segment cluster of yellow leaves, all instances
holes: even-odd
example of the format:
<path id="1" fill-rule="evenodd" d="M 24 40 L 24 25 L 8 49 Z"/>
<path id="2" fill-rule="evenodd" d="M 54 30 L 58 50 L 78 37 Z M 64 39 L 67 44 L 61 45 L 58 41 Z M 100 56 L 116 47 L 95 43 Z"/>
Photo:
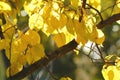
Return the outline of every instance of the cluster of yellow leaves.
<path id="1" fill-rule="evenodd" d="M 28 31 L 24 33 L 20 30 L 16 30 L 17 26 L 16 23 L 17 25 L 17 20 L 16 15 L 19 14 L 18 10 L 14 8 L 13 9 L 13 5 L 12 7 L 9 2 L 5 1 L 0 1 L 0 13 L 4 14 L 4 15 L 6 22 L 5 24 L 2 24 L 2 20 L 0 24 L 1 26 L 4 37 L 4 39 L 0 39 L 0 50 L 5 49 L 6 55 L 10 61 L 10 66 L 7 70 L 7 75 L 9 76 L 14 75 L 23 69 L 23 66 L 25 66 L 27 62 L 27 64 L 32 64 L 38 60 L 45 56 L 44 49 L 43 45 L 40 43 L 41 41 L 39 33 L 35 30 L 33 30 L 29 29 Z M 14 1 L 10 3 L 16 3 L 16 7 L 20 9 L 20 5 L 17 5 L 20 1 L 18 0 Z M 21 5 L 21 7 L 23 3 L 21 0 Z"/>
<path id="2" fill-rule="evenodd" d="M 18 31 L 18 37 L 12 40 L 11 45 L 11 49 L 8 53 L 6 52 L 7 57 L 10 59 L 11 65 L 7 71 L 9 71 L 6 73 L 9 73 L 10 70 L 11 75 L 13 75 L 22 70 L 23 67 L 26 63 L 31 64 L 35 62 L 45 56 L 44 49 L 42 45 L 41 43 L 40 45 L 40 37 L 38 33 L 36 31 L 32 30 L 28 30 L 24 35 L 21 31 Z"/>
<path id="3" fill-rule="evenodd" d="M 68 4 L 69 3 L 70 3 L 70 7 L 69 4 L 66 7 L 64 2 L 67 1 L 67 0 L 62 1 L 56 0 L 51 1 L 51 0 L 46 1 L 42 0 L 26 0 L 24 1 L 16 0 L 11 3 L 11 4 L 15 3 L 16 6 L 15 7 L 10 5 L 10 3 L 5 1 L 0 1 L 0 13 L 3 13 L 6 21 L 6 25 L 5 23 L 3 26 L 1 22 L 0 25 L 2 25 L 2 31 L 4 34 L 5 39 L 0 40 L 0 44 L 3 46 L 0 46 L 0 50 L 5 49 L 7 57 L 10 59 L 11 65 L 8 70 L 8 74 L 9 72 L 12 76 L 13 75 L 22 70 L 23 67 L 26 63 L 31 64 L 45 56 L 44 51 L 44 49 L 40 41 L 41 40 L 39 35 L 37 31 L 40 30 L 42 30 L 45 34 L 49 35 L 48 36 L 52 34 L 53 36 L 53 38 L 56 43 L 58 47 L 60 47 L 64 45 L 74 39 L 79 43 L 77 44 L 81 44 L 84 46 L 88 40 L 90 40 L 95 42 L 98 44 L 102 44 L 105 38 L 104 34 L 103 33 L 99 28 L 98 30 L 96 24 L 96 19 L 91 15 L 87 14 L 87 12 L 85 9 L 81 8 L 82 6 L 82 1 L 80 0 L 68 0 Z M 25 33 L 19 30 L 16 31 L 17 25 L 17 20 L 16 15 L 18 15 L 20 10 L 23 7 L 27 13 L 29 17 L 29 27 L 30 29 Z M 87 2 L 99 8 L 99 6 L 100 0 L 96 0 L 90 1 L 90 0 Z"/>
<path id="4" fill-rule="evenodd" d="M 120 75 L 119 77 L 120 69 L 120 57 L 119 57 L 112 55 L 108 55 L 110 56 L 106 56 L 105 61 L 105 63 L 102 70 L 102 73 L 105 80 L 120 80 Z"/>
<path id="5" fill-rule="evenodd" d="M 70 0 L 71 6 L 75 7 L 75 10 L 72 10 L 72 8 L 68 6 L 67 8 L 65 7 L 64 6 L 63 2 L 60 2 L 56 0 L 54 1 L 42 2 L 42 0 L 39 4 L 38 1 L 34 2 L 36 4 L 31 3 L 35 0 L 32 0 L 30 4 L 25 6 L 26 7 L 28 7 L 24 9 L 28 12 L 29 16 L 30 14 L 29 25 L 30 29 L 41 30 L 48 35 L 53 34 L 53 38 L 58 46 L 59 47 L 60 47 L 71 41 L 71 40 L 75 38 L 77 42 L 83 45 L 89 40 L 96 42 L 98 44 L 102 44 L 105 38 L 103 32 L 95 26 L 95 19 L 92 15 L 88 15 L 86 11 L 86 10 L 81 8 L 82 11 L 81 12 L 78 8 L 78 6 L 81 6 L 81 0 Z M 94 2 L 89 1 L 89 3 L 98 3 L 99 5 L 100 1 L 92 1 Z M 34 6 L 34 9 L 28 9 L 30 5 Z M 79 19 L 82 15 L 81 22 Z M 37 4 L 38 5 L 40 5 L 38 8 Z M 95 8 L 97 6 L 96 4 Z M 36 6 L 35 6 L 33 5 L 37 5 Z M 29 10 L 29 12 L 27 11 Z M 82 12 L 84 13 L 81 13 Z"/>

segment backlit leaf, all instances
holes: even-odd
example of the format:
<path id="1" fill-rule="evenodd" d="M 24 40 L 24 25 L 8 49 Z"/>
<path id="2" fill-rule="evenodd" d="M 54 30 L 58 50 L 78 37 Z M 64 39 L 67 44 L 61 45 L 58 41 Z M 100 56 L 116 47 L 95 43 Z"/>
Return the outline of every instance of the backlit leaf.
<path id="1" fill-rule="evenodd" d="M 120 74 L 120 70 L 119 69 L 118 70 L 116 66 L 112 65 L 108 66 L 108 67 L 105 65 L 104 65 L 102 70 L 102 74 L 105 80 L 119 80 L 120 79 L 119 72 Z"/>
<path id="2" fill-rule="evenodd" d="M 64 45 L 65 45 L 66 41 L 65 34 L 63 33 L 57 33 L 59 34 L 54 34 L 53 38 L 56 43 L 58 47 L 60 47 Z"/>
<path id="3" fill-rule="evenodd" d="M 79 0 L 69 0 L 71 1 L 71 5 L 76 8 L 78 7 Z"/>
<path id="4" fill-rule="evenodd" d="M 117 0 L 116 3 L 117 3 L 117 7 L 120 8 L 120 0 Z"/>
<path id="5" fill-rule="evenodd" d="M 11 11 L 11 8 L 9 4 L 5 2 L 1 1 L 0 2 L 0 13 L 3 12 L 7 11 Z"/>
<path id="6" fill-rule="evenodd" d="M 27 61 L 30 65 L 31 64 L 40 59 L 44 57 L 45 57 L 44 49 L 42 45 L 40 44 L 38 44 L 30 48 L 28 48 L 28 50 L 26 54 Z"/>
<path id="7" fill-rule="evenodd" d="M 32 45 L 32 46 L 40 43 L 40 37 L 38 33 L 36 31 L 32 30 L 28 30 L 25 34 L 24 38 L 25 36 L 27 43 L 28 41 L 28 44 Z"/>
<path id="8" fill-rule="evenodd" d="M 40 30 L 43 26 L 43 18 L 39 15 L 41 14 L 34 13 L 36 14 L 31 15 L 29 19 L 29 25 L 30 29 Z"/>

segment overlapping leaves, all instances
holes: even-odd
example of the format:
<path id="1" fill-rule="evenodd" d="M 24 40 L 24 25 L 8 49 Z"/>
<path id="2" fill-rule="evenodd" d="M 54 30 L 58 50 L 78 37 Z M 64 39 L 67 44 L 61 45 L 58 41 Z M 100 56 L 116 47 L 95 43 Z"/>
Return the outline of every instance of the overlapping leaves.
<path id="1" fill-rule="evenodd" d="M 4 35 L 5 38 L 0 40 L 0 45 L 1 43 L 0 50 L 5 49 L 8 59 L 10 59 L 11 64 L 7 71 L 11 75 L 13 75 L 22 70 L 24 65 L 27 64 L 31 64 L 45 56 L 44 52 L 44 48 L 40 41 L 40 36 L 38 33 L 39 30 L 43 31 L 43 32 L 49 36 L 49 35 L 53 35 L 53 38 L 56 43 L 58 47 L 60 47 L 66 44 L 72 40 L 75 39 L 78 44 L 80 44 L 83 46 L 85 45 L 88 40 L 90 40 L 97 43 L 98 44 L 102 44 L 104 41 L 105 37 L 103 33 L 100 29 L 97 29 L 95 18 L 92 15 L 88 14 L 86 10 L 82 8 L 82 1 L 80 0 L 68 0 L 68 3 L 71 3 L 69 4 L 65 4 L 65 1 L 60 1 L 56 0 L 52 1 L 50 0 L 46 1 L 40 0 L 29 0 L 21 1 L 18 0 L 11 2 L 16 4 L 16 6 L 14 8 L 8 3 L 4 1 L 0 1 L 0 13 L 3 13 L 6 21 L 6 22 L 3 26 L 1 22 L 0 25 L 2 25 L 2 31 Z M 22 31 L 17 28 L 17 16 L 22 8 L 25 10 L 29 17 L 29 28 L 26 33 Z M 94 4 L 96 3 L 98 4 L 94 6 L 96 7 L 97 5 L 98 7 L 99 1 L 94 0 L 93 2 L 89 1 L 90 4 Z M 20 2 L 19 6 L 18 3 L 18 2 Z"/>
<path id="2" fill-rule="evenodd" d="M 120 80 L 120 75 L 119 77 L 120 69 L 120 58 L 114 55 L 108 55 L 110 56 L 106 56 L 105 61 L 105 63 L 102 70 L 102 73 L 105 80 Z"/>

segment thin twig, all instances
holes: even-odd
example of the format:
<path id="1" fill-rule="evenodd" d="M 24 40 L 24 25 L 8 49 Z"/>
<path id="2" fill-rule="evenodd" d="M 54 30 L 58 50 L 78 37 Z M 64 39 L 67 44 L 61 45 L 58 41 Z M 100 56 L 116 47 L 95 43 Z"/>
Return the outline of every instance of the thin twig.
<path id="1" fill-rule="evenodd" d="M 100 12 L 95 8 L 88 4 L 87 4 L 90 8 L 96 11 L 100 17 L 101 21 L 103 21 L 103 18 Z"/>
<path id="2" fill-rule="evenodd" d="M 86 0 L 83 0 L 82 7 L 83 8 L 85 9 L 86 7 L 85 8 L 86 4 Z"/>
<path id="3" fill-rule="evenodd" d="M 116 5 L 120 3 L 120 2 L 117 3 L 112 5 L 101 11 L 100 13 L 102 13 L 108 9 L 115 6 Z"/>
<path id="4" fill-rule="evenodd" d="M 46 65 L 45 68 L 50 75 L 54 80 L 60 80 L 58 79 L 57 79 L 49 69 Z"/>
<path id="5" fill-rule="evenodd" d="M 120 13 L 116 14 L 115 14 L 111 16 L 105 20 L 100 22 L 96 25 L 98 29 L 99 28 L 100 29 L 108 25 L 110 25 L 114 22 L 118 20 L 120 20 Z"/>
<path id="6" fill-rule="evenodd" d="M 100 56 L 103 61 L 103 63 L 104 61 L 105 63 L 104 58 L 100 49 L 98 46 L 98 44 L 96 44 L 96 46 L 100 54 Z"/>
<path id="7" fill-rule="evenodd" d="M 36 70 L 41 68 L 45 66 L 51 61 L 55 59 L 61 57 L 59 55 L 63 56 L 63 55 L 67 54 L 67 52 L 71 51 L 77 47 L 78 43 L 74 40 L 71 41 L 71 42 L 57 49 L 51 53 L 52 54 L 39 60 L 29 66 L 30 67 L 24 68 L 24 69 L 13 76 L 10 77 L 6 80 L 20 80 L 27 76 L 28 75 L 32 73 Z"/>

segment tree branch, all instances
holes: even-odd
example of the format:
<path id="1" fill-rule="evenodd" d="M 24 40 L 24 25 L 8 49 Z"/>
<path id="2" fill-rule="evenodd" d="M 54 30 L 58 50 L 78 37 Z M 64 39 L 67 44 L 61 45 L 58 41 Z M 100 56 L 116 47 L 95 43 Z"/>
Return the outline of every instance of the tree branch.
<path id="1" fill-rule="evenodd" d="M 59 48 L 46 57 L 43 58 L 34 63 L 28 67 L 23 69 L 23 70 L 13 76 L 10 77 L 6 80 L 18 80 L 22 79 L 28 75 L 32 73 L 36 70 L 41 68 L 45 66 L 51 61 L 57 58 L 59 58 L 59 57 L 64 55 L 68 53 L 67 52 L 71 51 L 76 48 L 78 44 L 77 43 L 75 40 L 72 40 L 71 42 L 67 44 L 62 47 Z M 97 24 L 97 27 L 100 29 L 106 26 L 107 25 L 109 25 L 118 20 L 120 20 L 120 13 L 119 13 L 117 14 L 116 14 L 106 19 L 107 20 L 101 21 L 101 22 Z"/>
<path id="2" fill-rule="evenodd" d="M 51 53 L 52 54 L 39 60 L 28 67 L 24 69 L 20 72 L 11 77 L 10 77 L 6 80 L 20 80 L 27 76 L 28 75 L 32 73 L 36 70 L 45 66 L 51 61 L 61 56 L 66 54 L 67 52 L 71 51 L 76 48 L 78 44 L 77 43 L 75 40 L 72 40 L 71 42 L 66 45 L 64 45 L 64 46 L 59 48 L 53 52 Z"/>
<path id="3" fill-rule="evenodd" d="M 120 20 L 120 13 L 116 14 L 114 14 L 114 15 L 110 17 L 105 20 L 98 23 L 97 26 L 99 29 L 104 28 L 106 26 L 110 25 L 114 22 L 118 20 Z"/>

